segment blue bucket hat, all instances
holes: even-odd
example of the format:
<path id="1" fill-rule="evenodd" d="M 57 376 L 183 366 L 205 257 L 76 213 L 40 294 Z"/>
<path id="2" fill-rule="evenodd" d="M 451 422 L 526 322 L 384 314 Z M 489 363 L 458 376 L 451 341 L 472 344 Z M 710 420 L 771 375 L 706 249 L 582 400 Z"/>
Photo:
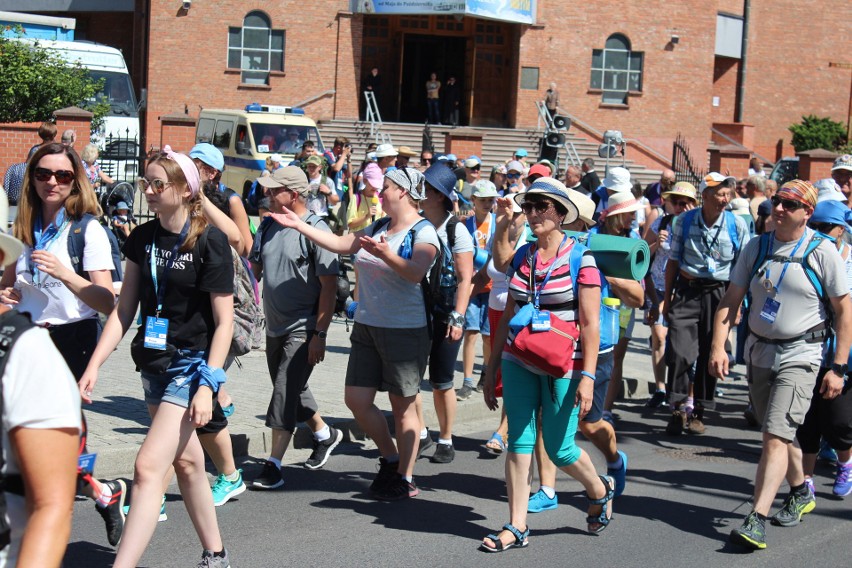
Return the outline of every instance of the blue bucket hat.
<path id="1" fill-rule="evenodd" d="M 424 176 L 427 183 L 448 198 L 452 200 L 455 193 L 455 186 L 458 179 L 451 169 L 447 168 L 444 164 L 436 163 L 431 166 L 424 172 Z"/>
<path id="2" fill-rule="evenodd" d="M 852 210 L 840 201 L 829 200 L 827 201 L 819 202 L 814 209 L 814 212 L 809 220 L 809 224 L 823 223 L 827 224 L 843 226 L 847 231 L 852 232 L 852 227 L 849 225 L 852 220 Z"/>
<path id="3" fill-rule="evenodd" d="M 224 168 L 224 157 L 221 151 L 210 143 L 199 143 L 192 148 L 189 153 L 189 158 L 198 159 L 220 172 L 222 172 Z"/>

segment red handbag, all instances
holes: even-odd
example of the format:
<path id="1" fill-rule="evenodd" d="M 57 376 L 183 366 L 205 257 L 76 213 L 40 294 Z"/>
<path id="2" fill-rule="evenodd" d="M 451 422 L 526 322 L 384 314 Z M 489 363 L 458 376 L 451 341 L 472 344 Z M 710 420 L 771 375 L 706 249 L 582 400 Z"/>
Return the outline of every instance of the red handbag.
<path id="1" fill-rule="evenodd" d="M 509 347 L 509 351 L 520 360 L 541 370 L 550 376 L 559 378 L 564 377 L 573 366 L 573 358 L 579 336 L 579 331 L 577 327 L 558 318 L 550 313 L 550 329 L 546 331 L 532 331 L 531 324 L 527 325 L 519 332 L 515 336 Z"/>

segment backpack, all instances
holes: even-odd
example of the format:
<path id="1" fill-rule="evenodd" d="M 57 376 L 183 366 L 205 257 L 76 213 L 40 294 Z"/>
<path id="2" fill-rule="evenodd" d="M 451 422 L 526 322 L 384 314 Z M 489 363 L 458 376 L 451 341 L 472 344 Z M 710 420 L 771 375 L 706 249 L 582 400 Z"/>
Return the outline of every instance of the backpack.
<path id="1" fill-rule="evenodd" d="M 102 225 L 93 215 L 86 213 L 79 220 L 73 221 L 70 227 L 67 244 L 69 256 L 75 273 L 88 280 L 90 275 L 83 269 L 83 259 L 85 247 L 85 231 L 89 222 L 95 221 L 100 228 L 105 232 L 109 241 L 114 268 L 111 272 L 112 282 L 121 282 L 123 279 L 120 248 L 115 234 Z"/>
<path id="2" fill-rule="evenodd" d="M 28 315 L 15 311 L 8 311 L 0 316 L 0 412 L 3 408 L 3 401 L 2 378 L 8 361 L 8 357 L 18 337 L 28 330 L 34 327 Z M 4 492 L 8 492 L 23 495 L 24 491 L 23 478 L 18 474 L 0 476 L 0 551 L 10 544 L 10 528 L 6 520 L 6 502 Z M 0 438 L 0 470 L 5 465 L 2 450 L 2 438 Z"/>
<path id="3" fill-rule="evenodd" d="M 724 222 L 734 249 L 734 263 L 738 257 L 741 244 L 736 226 L 736 217 L 731 211 L 723 210 Z M 678 260 L 682 262 L 684 252 L 684 248 L 689 232 L 691 226 L 695 218 L 700 212 L 702 208 L 695 208 L 686 212 L 681 215 L 682 221 L 682 231 L 680 243 L 681 256 Z"/>
<path id="4" fill-rule="evenodd" d="M 438 238 L 440 246 L 432 265 L 420 282 L 425 307 L 428 333 L 431 341 L 433 333 L 433 316 L 443 316 L 448 304 L 451 304 L 445 314 L 448 315 L 454 308 L 454 297 L 457 284 L 451 250 Z M 416 234 L 419 227 L 425 223 L 432 224 L 425 218 L 416 222 L 408 232 L 397 252 L 400 257 L 408 260 L 412 257 Z M 389 225 L 391 217 L 384 217 L 375 223 L 372 233 L 375 234 Z M 447 231 L 449 239 L 455 240 L 455 226 L 459 221 L 453 217 L 448 222 Z M 448 300 L 445 296 L 452 286 L 453 296 Z M 452 228 L 452 237 L 450 237 L 450 222 L 455 219 Z M 452 280 L 448 275 L 452 270 Z M 441 285 L 447 283 L 446 289 Z M 449 264 L 445 271 L 445 263 Z"/>

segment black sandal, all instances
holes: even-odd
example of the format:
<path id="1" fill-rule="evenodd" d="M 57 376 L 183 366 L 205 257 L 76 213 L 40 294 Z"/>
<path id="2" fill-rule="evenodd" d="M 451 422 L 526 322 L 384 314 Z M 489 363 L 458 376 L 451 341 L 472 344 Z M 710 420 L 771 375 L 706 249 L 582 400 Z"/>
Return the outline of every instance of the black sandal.
<path id="1" fill-rule="evenodd" d="M 501 552 L 514 548 L 524 548 L 528 546 L 529 527 L 523 532 L 520 531 L 509 522 L 502 527 L 502 530 L 507 530 L 514 536 L 515 541 L 505 545 L 497 534 L 490 534 L 485 537 L 495 543 L 495 548 L 488 547 L 484 543 L 480 544 L 480 549 L 486 552 L 492 553 Z"/>
<path id="2" fill-rule="evenodd" d="M 608 506 L 609 506 L 614 497 L 614 481 L 611 477 L 605 476 L 599 476 L 607 491 L 604 497 L 597 499 L 593 499 L 586 493 L 590 506 L 595 505 L 602 505 L 601 512 L 596 516 L 588 515 L 586 521 L 589 526 L 588 530 L 592 533 L 600 533 L 608 526 L 611 521 L 611 516 L 607 517 Z M 599 525 L 596 529 L 592 529 L 591 526 L 593 523 Z"/>

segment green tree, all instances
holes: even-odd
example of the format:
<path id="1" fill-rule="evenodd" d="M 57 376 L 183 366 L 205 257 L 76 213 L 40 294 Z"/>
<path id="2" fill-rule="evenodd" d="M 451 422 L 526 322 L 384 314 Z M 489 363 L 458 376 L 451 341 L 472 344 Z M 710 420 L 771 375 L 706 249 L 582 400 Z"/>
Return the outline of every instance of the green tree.
<path id="1" fill-rule="evenodd" d="M 101 81 L 94 81 L 80 64 L 70 65 L 52 50 L 39 48 L 39 42 L 26 42 L 0 36 L 0 118 L 0 122 L 40 122 L 49 120 L 55 110 L 71 106 L 79 106 L 94 113 L 93 129 L 100 124 L 109 107 L 104 101 L 98 101 L 96 95 L 102 87 Z"/>
<path id="2" fill-rule="evenodd" d="M 840 149 L 846 142 L 846 128 L 842 123 L 834 121 L 828 118 L 810 115 L 802 117 L 802 122 L 788 127 L 792 134 L 792 144 L 797 152 L 801 152 L 814 149 L 822 149 L 833 151 Z"/>

